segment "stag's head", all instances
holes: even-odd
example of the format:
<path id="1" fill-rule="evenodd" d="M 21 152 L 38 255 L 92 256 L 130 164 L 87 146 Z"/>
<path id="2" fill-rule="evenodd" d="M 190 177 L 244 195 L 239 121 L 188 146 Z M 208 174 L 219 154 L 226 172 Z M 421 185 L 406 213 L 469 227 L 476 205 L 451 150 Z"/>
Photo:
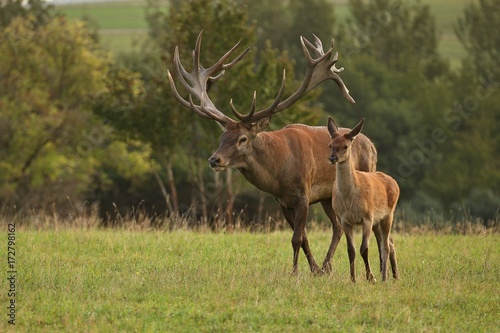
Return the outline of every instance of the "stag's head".
<path id="1" fill-rule="evenodd" d="M 261 132 L 265 130 L 269 124 L 270 118 L 268 117 L 251 124 L 249 128 L 243 122 L 235 122 L 228 125 L 225 130 L 220 139 L 220 144 L 217 150 L 209 159 L 209 165 L 216 171 L 221 171 L 228 167 L 241 168 L 246 166 L 246 158 L 252 154 L 254 141 L 259 134 Z"/>
<path id="2" fill-rule="evenodd" d="M 338 127 L 334 120 L 329 116 L 327 127 L 331 137 L 331 140 L 329 146 L 332 152 L 329 158 L 330 163 L 334 164 L 346 161 L 350 157 L 351 149 L 352 142 L 361 131 L 363 127 L 364 121 L 364 117 L 349 133 L 341 135 L 338 131 Z"/>
<path id="3" fill-rule="evenodd" d="M 262 131 L 266 129 L 273 114 L 285 110 L 299 100 L 320 83 L 326 80 L 333 80 L 339 87 L 343 95 L 349 102 L 355 103 L 347 88 L 338 74 L 344 68 L 336 68 L 338 52 L 332 58 L 333 48 L 333 39 L 331 48 L 325 53 L 322 44 L 318 37 L 314 36 L 315 41 L 314 45 L 303 37 L 300 38 L 302 47 L 308 63 L 306 74 L 300 88 L 286 99 L 282 100 L 285 87 L 285 72 L 283 72 L 281 86 L 274 101 L 266 109 L 256 110 L 256 93 L 254 92 L 251 108 L 248 114 L 244 115 L 237 111 L 231 99 L 230 104 L 232 112 L 238 120 L 234 120 L 226 115 L 217 108 L 208 96 L 208 90 L 225 72 L 239 62 L 249 50 L 249 47 L 231 61 L 226 63 L 238 47 L 241 41 L 236 44 L 213 65 L 207 69 L 200 65 L 200 59 L 201 41 L 203 30 L 198 36 L 193 54 L 193 68 L 190 73 L 181 65 L 178 47 L 175 48 L 174 57 L 174 67 L 177 78 L 189 93 L 189 99 L 182 98 L 176 88 L 172 74 L 168 72 L 169 81 L 175 97 L 182 105 L 194 111 L 201 117 L 217 121 L 224 130 L 218 150 L 210 157 L 209 164 L 214 170 L 219 171 L 229 167 L 244 167 L 246 158 L 252 154 L 254 141 Z M 315 57 L 311 56 L 311 50 Z"/>

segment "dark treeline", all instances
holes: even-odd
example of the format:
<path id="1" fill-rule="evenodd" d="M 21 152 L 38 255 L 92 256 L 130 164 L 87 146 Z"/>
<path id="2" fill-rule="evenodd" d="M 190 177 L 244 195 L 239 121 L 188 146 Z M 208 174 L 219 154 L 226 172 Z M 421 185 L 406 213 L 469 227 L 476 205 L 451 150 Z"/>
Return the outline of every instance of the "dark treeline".
<path id="1" fill-rule="evenodd" d="M 439 54 L 435 19 L 428 6 L 416 1 L 380 0 L 369 1 L 349 0 L 351 12 L 347 23 L 335 17 L 335 7 L 328 0 L 300 1 L 224 0 L 148 1 L 145 12 L 149 27 L 148 38 L 133 51 L 113 57 L 100 46 L 98 32 L 86 22 L 68 20 L 54 8 L 38 0 L 30 0 L 27 6 L 16 0 L 0 2 L 0 208 L 3 214 L 22 213 L 41 210 L 51 214 L 99 214 L 105 223 L 112 222 L 132 212 L 142 212 L 153 218 L 184 216 L 192 224 L 257 223 L 278 217 L 278 204 L 246 182 L 236 169 L 215 173 L 208 167 L 207 160 L 217 147 L 221 131 L 214 121 L 203 119 L 179 104 L 173 97 L 166 74 L 172 67 L 174 48 L 178 45 L 183 63 L 188 65 L 198 32 L 203 29 L 202 64 L 209 67 L 241 38 L 242 48 L 251 47 L 249 54 L 220 80 L 210 93 L 215 104 L 230 115 L 229 100 L 233 100 L 239 110 L 249 110 L 253 91 L 257 92 L 258 107 L 269 105 L 278 91 L 283 69 L 287 72 L 286 96 L 300 84 L 304 72 L 305 60 L 298 36 L 318 35 L 327 49 L 333 36 L 344 72 L 340 74 L 356 101 L 355 106 L 347 103 L 332 82 L 324 83 L 292 108 L 276 115 L 271 122 L 270 131 L 294 123 L 325 126 L 328 115 L 333 115 L 341 127 L 351 127 L 366 116 L 364 133 L 372 139 L 378 150 L 378 169 L 391 175 L 398 181 L 402 191 L 398 211 L 407 221 L 418 223 L 432 215 L 435 219 L 457 220 L 465 218 L 497 219 L 500 200 L 500 93 L 500 1 L 482 0 L 469 4 L 455 24 L 455 32 L 468 53 L 459 67 L 451 69 L 449 61 Z"/>

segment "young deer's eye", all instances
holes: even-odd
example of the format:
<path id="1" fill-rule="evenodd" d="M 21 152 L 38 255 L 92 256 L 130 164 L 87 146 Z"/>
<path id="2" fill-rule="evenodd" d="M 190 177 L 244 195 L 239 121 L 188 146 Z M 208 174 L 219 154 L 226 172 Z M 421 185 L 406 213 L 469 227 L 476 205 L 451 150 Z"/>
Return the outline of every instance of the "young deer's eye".
<path id="1" fill-rule="evenodd" d="M 346 144 L 344 147 L 344 149 L 347 149 L 348 148 Z"/>

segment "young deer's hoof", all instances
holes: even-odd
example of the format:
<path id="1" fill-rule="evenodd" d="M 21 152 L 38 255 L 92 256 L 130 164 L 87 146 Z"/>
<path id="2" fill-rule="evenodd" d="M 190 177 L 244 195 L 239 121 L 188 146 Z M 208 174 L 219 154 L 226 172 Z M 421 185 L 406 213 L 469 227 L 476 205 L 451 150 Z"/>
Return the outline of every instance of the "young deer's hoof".
<path id="1" fill-rule="evenodd" d="M 375 284 L 376 282 L 376 280 L 373 274 L 371 273 L 367 273 L 367 280 L 370 282 Z"/>

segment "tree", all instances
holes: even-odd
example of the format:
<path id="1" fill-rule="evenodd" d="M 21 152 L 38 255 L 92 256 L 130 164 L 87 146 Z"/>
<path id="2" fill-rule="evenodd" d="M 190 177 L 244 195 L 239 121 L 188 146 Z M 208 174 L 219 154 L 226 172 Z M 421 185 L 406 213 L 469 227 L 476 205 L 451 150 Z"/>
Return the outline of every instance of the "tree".
<path id="1" fill-rule="evenodd" d="M 490 76 L 494 77 L 498 81 L 500 77 L 500 32 L 496 28 L 496 24 L 500 23 L 500 4 L 498 0 L 480 0 L 479 3 L 469 3 L 464 10 L 463 17 L 459 18 L 455 27 L 455 33 L 467 52 L 467 57 L 466 62 L 473 65 L 476 75 L 480 75 L 486 78 Z"/>
<path id="2" fill-rule="evenodd" d="M 500 25 L 499 3 L 495 0 L 482 0 L 477 3 L 472 3 L 466 6 L 462 17 L 458 19 L 455 29 L 457 36 L 467 51 L 467 55 L 458 71 L 454 73 L 450 82 L 450 96 L 448 106 L 442 110 L 441 128 L 445 131 L 446 141 L 436 147 L 436 155 L 440 157 L 439 163 L 433 164 L 426 176 L 424 183 L 432 193 L 441 198 L 446 207 L 459 206 L 474 202 L 474 198 L 482 197 L 477 193 L 489 193 L 487 197 L 499 196 L 500 183 L 500 140 L 499 129 L 500 113 L 498 107 L 500 100 L 498 92 L 500 80 L 499 60 L 500 50 L 500 34 L 494 27 Z M 493 218 L 499 203 L 489 208 L 490 214 L 487 218 Z M 470 207 L 471 212 L 475 212 L 474 207 Z M 476 201 L 476 205 L 485 204 Z M 481 217 L 485 218 L 485 214 L 481 212 Z"/>
<path id="3" fill-rule="evenodd" d="M 26 18 L 30 15 L 32 17 L 31 24 L 37 27 L 45 24 L 53 18 L 55 9 L 53 5 L 48 4 L 42 0 L 30 0 L 26 1 L 20 0 L 2 0 L 0 3 L 0 28 L 7 27 L 14 18 L 21 17 Z"/>
<path id="4" fill-rule="evenodd" d="M 220 173 L 214 173 L 206 167 L 206 160 L 218 145 L 220 129 L 214 122 L 203 119 L 183 107 L 173 98 L 166 74 L 167 67 L 174 74 L 172 61 L 174 48 L 178 45 L 182 62 L 189 71 L 192 61 L 192 51 L 198 33 L 204 29 L 201 59 L 203 65 L 208 66 L 214 63 L 239 40 L 242 40 L 241 50 L 256 43 L 256 31 L 253 25 L 249 24 L 246 1 L 222 0 L 218 1 L 195 0 L 186 2 L 172 2 L 167 11 L 160 1 L 149 1 L 146 16 L 150 27 L 148 40 L 138 52 L 122 58 L 122 64 L 131 71 L 139 73 L 145 90 L 128 114 L 127 119 L 115 119 L 112 125 L 124 135 L 134 137 L 150 144 L 156 157 L 167 171 L 170 185 L 165 196 L 173 200 L 177 185 L 187 182 L 192 183 L 191 200 L 186 202 L 186 186 L 180 189 L 178 207 L 181 212 L 189 211 L 197 219 L 208 221 L 211 210 L 230 223 L 233 213 L 232 208 L 237 192 L 232 187 L 248 187 L 247 183 L 233 176 L 231 170 Z M 216 85 L 211 88 L 210 95 L 215 104 L 224 111 L 230 113 L 229 101 L 232 99 L 239 110 L 250 110 L 253 90 L 257 91 L 257 107 L 265 107 L 274 99 L 280 85 L 283 69 L 287 69 L 287 91 L 293 91 L 299 84 L 295 78 L 293 63 L 285 53 L 275 49 L 270 43 L 262 50 L 253 48 L 248 55 L 234 68 L 227 72 Z M 297 104 L 296 108 L 276 116 L 275 127 L 291 121 L 316 121 L 321 106 L 311 102 L 316 95 L 312 93 L 309 100 Z M 113 108 L 102 109 L 101 115 L 113 119 Z M 187 94 L 178 87 L 182 95 Z"/>
<path id="5" fill-rule="evenodd" d="M 348 40 L 342 42 L 341 46 L 346 58 L 360 54 L 368 55 L 374 58 L 377 62 L 386 64 L 389 68 L 403 72 L 411 71 L 415 68 L 419 68 L 419 76 L 414 79 L 430 79 L 441 76 L 447 72 L 447 65 L 438 53 L 435 18 L 431 13 L 429 5 L 423 5 L 420 1 L 414 2 L 404 2 L 400 0 L 378 0 L 367 2 L 360 0 L 349 0 L 352 18 L 348 20 L 349 33 Z"/>
<path id="6" fill-rule="evenodd" d="M 287 31 L 286 46 L 289 51 L 291 58 L 296 60 L 296 70 L 301 70 L 304 66 L 306 62 L 302 55 L 303 53 L 299 41 L 300 35 L 309 38 L 313 33 L 328 45 L 334 35 L 334 31 L 336 24 L 334 8 L 331 1 L 323 0 L 311 0 L 307 1 L 297 0 L 290 0 L 288 7 L 291 16 L 290 23 L 290 29 Z"/>
<path id="7" fill-rule="evenodd" d="M 55 18 L 38 27 L 34 16 L 14 18 L 9 25 L 0 31 L 0 144 L 2 148 L 0 152 L 0 197 L 3 207 L 10 206 L 29 209 L 39 207 L 44 208 L 69 206 L 68 198 L 82 202 L 99 168 L 105 165 L 114 168 L 113 161 L 103 159 L 107 149 L 115 150 L 118 146 L 113 144 L 115 140 L 113 132 L 106 121 L 96 119 L 91 112 L 94 102 L 102 94 L 107 92 L 108 71 L 112 60 L 99 49 L 83 22 L 69 22 L 63 17 Z M 133 164 L 144 162 L 144 154 L 140 153 L 128 161 Z M 127 158 L 127 154 L 121 154 L 121 163 Z"/>
<path id="8" fill-rule="evenodd" d="M 419 148 L 423 140 L 430 136 L 436 125 L 432 122 L 446 105 L 446 100 L 439 95 L 446 90 L 447 66 L 438 53 L 435 21 L 427 5 L 390 0 L 363 1 L 359 0 L 349 1 L 352 16 L 347 23 L 347 34 L 335 43 L 340 51 L 339 64 L 347 69 L 341 74 L 357 103 L 353 106 L 347 106 L 340 100 L 326 94 L 321 99 L 341 126 L 353 126 L 363 117 L 367 118 L 364 131 L 374 142 L 378 151 L 378 161 L 377 168 L 392 175 L 400 183 L 402 200 L 410 199 L 420 187 L 428 165 L 432 162 L 432 157 L 422 155 Z"/>

